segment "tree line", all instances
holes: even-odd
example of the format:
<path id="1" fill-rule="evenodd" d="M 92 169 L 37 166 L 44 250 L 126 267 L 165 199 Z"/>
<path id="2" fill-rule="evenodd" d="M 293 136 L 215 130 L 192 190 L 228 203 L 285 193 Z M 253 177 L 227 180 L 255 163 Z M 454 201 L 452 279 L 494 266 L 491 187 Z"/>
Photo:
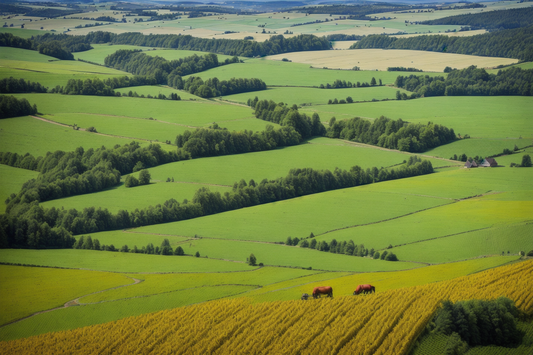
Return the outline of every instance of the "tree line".
<path id="1" fill-rule="evenodd" d="M 356 245 L 353 240 L 338 242 L 334 239 L 329 243 L 323 240 L 319 241 L 316 240 L 312 232 L 309 237 L 301 240 L 296 237 L 294 238 L 288 237 L 284 244 L 306 248 L 315 249 L 319 251 L 355 256 L 364 257 L 368 256 L 374 259 L 378 259 L 390 261 L 398 261 L 397 257 L 394 253 L 386 251 L 382 253 L 371 248 L 369 251 L 363 244 Z"/>
<path id="2" fill-rule="evenodd" d="M 271 55 L 290 52 L 320 50 L 330 49 L 330 43 L 325 38 L 312 35 L 305 34 L 287 38 L 282 35 L 275 35 L 263 42 L 258 42 L 246 40 L 220 39 L 210 39 L 193 37 L 189 35 L 147 35 L 132 32 L 119 34 L 98 31 L 86 35 L 90 43 L 102 43 L 125 44 L 143 46 L 180 49 L 183 50 L 195 50 L 234 56 L 250 57 Z"/>
<path id="3" fill-rule="evenodd" d="M 296 105 L 289 107 L 287 104 L 281 103 L 276 104 L 273 100 L 259 100 L 256 96 L 253 100 L 249 100 L 248 103 L 254 110 L 254 115 L 258 118 L 267 121 L 276 123 L 283 126 L 288 126 L 292 127 L 300 134 L 302 138 L 308 138 L 314 136 L 323 136 L 326 131 L 317 113 L 314 113 L 311 118 L 305 114 L 299 113 Z"/>
<path id="4" fill-rule="evenodd" d="M 464 354 L 469 347 L 494 345 L 508 347 L 515 346 L 521 342 L 523 335 L 517 327 L 517 321 L 519 317 L 519 311 L 512 300 L 504 297 L 493 300 L 470 300 L 453 303 L 448 300 L 442 302 L 442 306 L 437 313 L 429 326 L 433 332 L 450 336 L 447 346 L 447 354 Z"/>
<path id="5" fill-rule="evenodd" d="M 198 128 L 191 132 L 187 129 L 184 133 L 177 136 L 175 142 L 179 150 L 184 150 L 180 155 L 184 155 L 189 154 L 191 158 L 226 155 L 269 150 L 281 147 L 296 145 L 302 142 L 302 136 L 292 127 L 283 127 L 275 129 L 272 125 L 267 125 L 265 130 L 260 132 L 255 132 L 246 130 L 242 131 L 229 131 L 226 129 L 220 129 L 216 123 L 208 129 L 204 128 Z"/>
<path id="6" fill-rule="evenodd" d="M 206 186 L 196 191 L 192 201 L 184 200 L 182 205 L 173 198 L 161 204 L 131 211 L 120 210 L 114 215 L 106 209 L 90 207 L 83 210 L 56 208 L 45 209 L 35 200 L 29 203 L 22 201 L 4 215 L 0 215 L 0 246 L 4 248 L 8 247 L 29 248 L 60 247 L 71 247 L 74 242 L 70 234 L 83 234 L 184 220 L 203 216 L 292 198 L 315 193 L 368 184 L 376 182 L 432 173 L 434 168 L 428 160 L 409 165 L 404 165 L 396 169 L 370 168 L 365 170 L 356 165 L 349 170 L 336 169 L 332 172 L 328 170 L 300 169 L 292 169 L 286 177 L 273 180 L 263 179 L 259 184 L 252 180 L 248 184 L 243 180 L 235 183 L 232 191 L 222 194 L 210 191 Z"/>
<path id="7" fill-rule="evenodd" d="M 174 88 L 187 91 L 192 94 L 203 98 L 207 98 L 219 96 L 230 95 L 239 93 L 266 90 L 267 86 L 261 79 L 253 78 L 232 78 L 228 80 L 220 80 L 216 77 L 208 79 L 205 81 L 199 77 L 190 76 L 184 81 L 180 76 L 176 75 L 177 76 L 168 75 L 168 85 Z"/>
<path id="8" fill-rule="evenodd" d="M 40 173 L 36 179 L 32 179 L 24 183 L 20 191 L 16 194 L 12 194 L 6 201 L 6 213 L 22 203 L 40 202 L 82 194 L 96 192 L 120 183 L 121 175 L 130 173 L 134 170 L 136 165 L 140 164 L 144 167 L 151 167 L 183 159 L 178 152 L 166 152 L 157 144 L 151 144 L 147 147 L 141 147 L 137 141 L 121 146 L 117 145 L 112 149 L 101 148 L 84 150 L 81 146 L 72 152 L 57 151 L 53 153 L 49 153 L 44 157 L 36 158 L 29 154 L 23 156 L 16 153 L 0 153 L 0 161 L 7 165 L 39 171 Z"/>
<path id="9" fill-rule="evenodd" d="M 23 98 L 19 99 L 14 97 L 15 96 L 0 95 L 0 119 L 29 115 L 37 114 L 37 105 L 31 105 L 27 99 Z"/>
<path id="10" fill-rule="evenodd" d="M 472 36 L 460 37 L 425 35 L 408 38 L 400 38 L 390 37 L 386 35 L 369 35 L 351 46 L 350 49 L 380 48 L 421 50 L 430 51 L 486 56 L 513 58 L 519 59 L 525 61 L 533 61 L 533 25 L 516 29 L 509 29 Z"/>
<path id="11" fill-rule="evenodd" d="M 12 77 L 0 79 L 0 93 L 25 93 L 29 92 L 42 93 L 46 93 L 47 89 L 42 85 L 40 83 L 36 82 L 27 81 L 23 79 L 16 79 Z"/>
<path id="12" fill-rule="evenodd" d="M 491 96 L 512 95 L 529 96 L 533 95 L 533 69 L 523 69 L 515 67 L 504 70 L 500 70 L 495 74 L 488 74 L 484 68 L 479 69 L 475 66 L 471 66 L 461 70 L 452 70 L 446 78 L 439 76 L 434 77 L 413 75 L 407 76 L 398 76 L 395 82 L 395 86 L 403 88 L 416 94 L 415 97 L 446 96 Z"/>
<path id="13" fill-rule="evenodd" d="M 504 10 L 483 12 L 479 13 L 458 15 L 420 22 L 421 24 L 432 25 L 467 25 L 474 29 L 484 28 L 493 30 L 500 29 L 511 29 L 530 26 L 533 25 L 533 7 L 527 7 L 525 8 L 510 9 Z"/>
<path id="14" fill-rule="evenodd" d="M 337 121 L 334 117 L 330 120 L 326 135 L 331 138 L 338 138 L 368 144 L 380 146 L 385 148 L 411 152 L 421 152 L 453 141 L 457 138 L 453 130 L 441 125 L 435 124 L 430 122 L 426 125 L 418 123 L 409 123 L 402 120 L 403 119 L 393 120 L 382 116 L 372 122 L 366 119 L 358 117 L 348 120 L 343 120 Z"/>
<path id="15" fill-rule="evenodd" d="M 326 85 L 322 84 L 320 84 L 319 88 L 324 89 L 346 88 L 363 87 L 367 87 L 374 86 L 378 85 L 375 78 L 373 76 L 370 82 L 371 83 L 365 82 L 362 83 L 360 82 L 353 83 L 349 81 L 337 79 L 331 84 L 327 83 Z M 381 78 L 380 80 L 379 78 L 379 86 L 383 86 Z"/>
<path id="16" fill-rule="evenodd" d="M 169 240 L 165 238 L 161 244 L 161 246 L 154 246 L 153 243 L 149 243 L 145 246 L 143 246 L 139 249 L 136 245 L 130 249 L 127 244 L 118 249 L 112 244 L 109 245 L 101 244 L 97 238 L 93 239 L 90 235 L 86 236 L 82 235 L 77 239 L 76 239 L 72 246 L 73 249 L 95 250 L 102 251 L 123 252 L 159 255 L 174 255 L 179 256 L 186 255 L 182 247 L 178 245 L 174 250 L 170 245 Z"/>

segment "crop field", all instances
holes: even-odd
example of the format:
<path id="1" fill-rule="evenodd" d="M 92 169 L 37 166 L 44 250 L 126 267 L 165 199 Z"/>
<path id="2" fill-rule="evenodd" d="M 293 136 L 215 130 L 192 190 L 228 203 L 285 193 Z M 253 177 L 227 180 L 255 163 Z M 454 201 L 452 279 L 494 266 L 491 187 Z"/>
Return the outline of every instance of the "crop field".
<path id="1" fill-rule="evenodd" d="M 23 183 L 38 176 L 38 172 L 22 169 L 12 167 L 5 165 L 0 165 L 0 202 L 4 201 L 13 193 L 17 194 Z M 0 213 L 5 213 L 6 204 L 2 203 L 0 205 Z"/>
<path id="2" fill-rule="evenodd" d="M 533 295 L 518 282 L 531 282 L 531 260 L 443 282 L 380 293 L 370 297 L 337 297 L 332 300 L 275 302 L 254 305 L 244 300 L 219 301 L 123 320 L 106 325 L 55 334 L 54 339 L 44 336 L 8 343 L 7 353 L 20 353 L 32 350 L 62 351 L 77 346 L 80 351 L 92 352 L 111 348 L 118 352 L 129 352 L 145 348 L 159 352 L 172 349 L 181 353 L 239 353 L 259 350 L 271 353 L 293 353 L 297 351 L 306 354 L 311 354 L 318 347 L 343 354 L 356 353 L 366 353 L 386 354 L 392 348 L 400 354 L 406 354 L 417 335 L 421 332 L 443 299 L 458 300 L 472 298 L 494 299 L 503 294 L 516 302 L 518 308 L 527 314 L 533 312 Z M 122 342 L 117 343 L 115 334 L 123 334 Z M 317 327 L 316 319 L 327 319 Z M 257 321 L 261 322 L 261 327 L 249 326 Z M 158 341 L 146 342 L 155 336 Z M 360 308 L 363 312 L 349 312 Z M 319 301 L 321 307 L 315 306 Z"/>
<path id="3" fill-rule="evenodd" d="M 341 99 L 345 100 L 349 96 L 355 101 L 368 101 L 388 99 L 395 99 L 397 91 L 411 95 L 407 90 L 383 86 L 381 87 L 347 88 L 337 89 L 301 88 L 297 87 L 273 87 L 263 91 L 252 92 L 225 96 L 223 99 L 245 104 L 247 100 L 256 96 L 261 100 L 272 100 L 275 102 L 283 102 L 290 105 L 295 104 L 299 105 L 303 104 L 310 105 L 328 104 L 328 100 Z"/>
<path id="4" fill-rule="evenodd" d="M 71 270 L 47 268 L 26 267 L 5 265 L 0 265 L 0 278 L 2 286 L 0 290 L 0 306 L 2 310 L 0 317 L 0 326 L 40 311 L 62 306 L 67 302 L 78 297 L 98 291 L 133 283 L 132 279 L 123 275 L 85 270 Z"/>
<path id="5" fill-rule="evenodd" d="M 286 58 L 294 62 L 310 65 L 317 68 L 350 69 L 357 66 L 364 70 L 387 70 L 388 67 L 412 67 L 430 72 L 442 72 L 446 66 L 461 69 L 474 65 L 481 68 L 512 64 L 519 62 L 514 59 L 476 56 L 448 53 L 443 53 L 408 50 L 359 49 L 355 50 L 337 51 L 333 57 L 329 51 L 297 52 L 274 55 L 268 59 L 279 60 Z"/>
<path id="6" fill-rule="evenodd" d="M 195 184 L 188 183 L 166 182 L 164 180 L 146 185 L 133 187 L 137 189 L 134 194 L 122 184 L 98 193 L 80 195 L 44 202 L 42 205 L 46 208 L 52 207 L 69 209 L 74 208 L 81 211 L 88 206 L 97 206 L 103 209 L 107 208 L 111 213 L 116 213 L 120 210 L 134 211 L 137 208 L 143 208 L 163 203 L 172 198 L 180 202 L 185 199 L 191 200 L 197 190 L 204 186 L 208 187 L 212 191 L 217 191 L 222 194 L 227 191 L 231 191 L 231 187 Z M 138 173 L 133 173 L 134 176 L 138 177 Z M 172 175 L 168 177 L 172 180 Z"/>

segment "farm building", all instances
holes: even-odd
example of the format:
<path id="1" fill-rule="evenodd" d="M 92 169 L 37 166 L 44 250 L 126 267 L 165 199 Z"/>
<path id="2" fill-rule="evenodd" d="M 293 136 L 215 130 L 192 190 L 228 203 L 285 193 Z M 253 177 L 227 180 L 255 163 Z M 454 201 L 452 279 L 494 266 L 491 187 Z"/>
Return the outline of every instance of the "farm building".
<path id="1" fill-rule="evenodd" d="M 483 167 L 496 167 L 498 165 L 495 159 L 491 158 L 486 158 L 481 162 L 480 166 Z"/>
<path id="2" fill-rule="evenodd" d="M 467 160 L 464 166 L 466 168 L 473 168 L 478 167 L 477 163 L 474 161 L 471 162 Z"/>

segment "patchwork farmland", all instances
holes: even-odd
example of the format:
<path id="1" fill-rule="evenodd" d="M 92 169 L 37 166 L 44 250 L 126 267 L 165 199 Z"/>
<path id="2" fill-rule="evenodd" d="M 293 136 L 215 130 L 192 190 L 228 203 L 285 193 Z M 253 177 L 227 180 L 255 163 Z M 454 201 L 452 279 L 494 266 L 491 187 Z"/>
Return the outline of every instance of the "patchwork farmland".
<path id="1" fill-rule="evenodd" d="M 134 3 L 103 3 L 30 7 L 22 3 L 6 8 L 0 38 L 0 199 L 0 314 L 0 349 L 3 354 L 124 353 L 417 354 L 528 354 L 532 352 L 533 169 L 532 73 L 530 3 L 493 2 L 466 5 L 350 4 L 297 8 L 235 8 L 183 5 L 138 9 Z M 454 308 L 470 319 L 484 310 L 466 329 L 441 320 Z M 480 162 L 490 156 L 498 162 L 496 167 L 463 168 L 466 160 Z M 357 285 L 373 285 L 376 293 L 353 295 Z M 333 299 L 316 293 L 318 286 L 331 286 Z M 496 31 L 485 18 L 501 14 Z M 483 333 L 478 332 L 485 318 L 493 320 Z M 371 46 L 363 49 L 348 49 L 354 43 Z"/>

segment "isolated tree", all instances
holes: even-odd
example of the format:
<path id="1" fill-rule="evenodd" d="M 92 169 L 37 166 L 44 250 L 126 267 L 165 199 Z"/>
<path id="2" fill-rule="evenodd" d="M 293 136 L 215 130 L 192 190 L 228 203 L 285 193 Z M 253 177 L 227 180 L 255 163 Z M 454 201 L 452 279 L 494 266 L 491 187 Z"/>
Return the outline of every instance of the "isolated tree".
<path id="1" fill-rule="evenodd" d="M 247 258 L 247 263 L 251 266 L 256 266 L 257 259 L 256 258 L 253 253 Z"/>
<path id="2" fill-rule="evenodd" d="M 375 251 L 373 255 L 373 259 L 379 259 L 380 257 L 380 253 L 377 251 Z"/>
<path id="3" fill-rule="evenodd" d="M 195 257 L 200 257 L 200 253 L 198 251 L 195 253 Z"/>
<path id="4" fill-rule="evenodd" d="M 521 166 L 524 167 L 531 167 L 532 165 L 532 161 L 530 155 L 527 154 L 522 157 L 522 161 Z"/>
<path id="5" fill-rule="evenodd" d="M 142 185 L 146 185 L 150 183 L 151 176 L 148 170 L 141 170 L 141 172 L 139 174 L 139 184 Z"/>
<path id="6" fill-rule="evenodd" d="M 174 251 L 174 255 L 176 255 L 180 256 L 185 254 L 184 251 L 181 246 L 177 246 Z"/>
<path id="7" fill-rule="evenodd" d="M 292 243 L 292 238 L 289 236 L 286 241 L 285 244 L 288 245 L 292 245 L 293 241 Z"/>
<path id="8" fill-rule="evenodd" d="M 310 243 L 310 248 L 315 249 L 316 249 L 317 242 L 316 239 L 313 238 Z"/>
<path id="9" fill-rule="evenodd" d="M 371 86 L 375 86 L 377 83 L 375 78 L 373 76 L 370 83 Z"/>
<path id="10" fill-rule="evenodd" d="M 127 175 L 125 181 L 125 187 L 127 188 L 134 187 L 139 185 L 139 180 L 132 175 Z"/>

